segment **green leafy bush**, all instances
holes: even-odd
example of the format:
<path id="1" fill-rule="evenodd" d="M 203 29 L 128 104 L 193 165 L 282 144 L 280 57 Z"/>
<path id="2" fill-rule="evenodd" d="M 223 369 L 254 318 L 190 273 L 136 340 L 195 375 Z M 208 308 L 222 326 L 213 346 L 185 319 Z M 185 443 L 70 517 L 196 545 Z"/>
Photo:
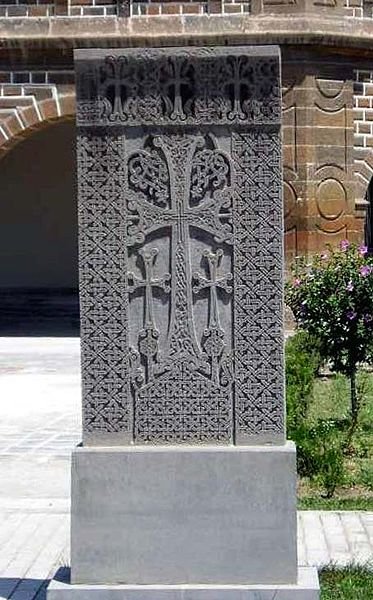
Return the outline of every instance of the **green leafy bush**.
<path id="1" fill-rule="evenodd" d="M 373 491 L 373 461 L 364 461 L 361 465 L 361 470 L 360 477 L 361 481 L 369 490 Z"/>
<path id="2" fill-rule="evenodd" d="M 300 331 L 287 340 L 285 349 L 286 359 L 286 387 L 287 409 L 287 429 L 288 435 L 291 439 L 302 426 L 307 418 L 315 377 L 320 365 L 320 356 L 314 340 L 306 332 Z"/>
<path id="3" fill-rule="evenodd" d="M 346 472 L 344 461 L 344 453 L 345 439 L 343 435 L 336 427 L 334 421 L 320 421 L 314 432 L 314 445 L 313 452 L 316 457 L 316 467 L 315 479 L 323 489 L 326 498 L 331 498 L 337 487 L 345 482 Z"/>
<path id="4" fill-rule="evenodd" d="M 337 486 L 343 483 L 345 475 L 343 457 L 343 438 L 338 430 L 334 421 L 318 421 L 316 425 L 309 422 L 309 411 L 315 378 L 320 366 L 320 356 L 317 342 L 306 332 L 300 331 L 286 341 L 286 388 L 287 410 L 287 436 L 297 444 L 297 466 L 298 474 L 317 481 L 328 498 L 332 496 Z"/>
<path id="5" fill-rule="evenodd" d="M 351 414 L 352 420 L 356 425 L 359 408 L 359 400 L 356 388 L 356 374 L 359 363 L 371 363 L 373 358 L 372 334 L 373 330 L 373 258 L 367 256 L 366 246 L 357 246 L 343 240 L 339 250 L 329 249 L 328 253 L 315 256 L 309 264 L 302 258 L 296 261 L 292 273 L 292 280 L 286 285 L 286 300 L 293 313 L 299 328 L 306 331 L 318 341 L 318 347 L 322 359 L 329 361 L 332 370 L 348 375 L 350 382 Z"/>

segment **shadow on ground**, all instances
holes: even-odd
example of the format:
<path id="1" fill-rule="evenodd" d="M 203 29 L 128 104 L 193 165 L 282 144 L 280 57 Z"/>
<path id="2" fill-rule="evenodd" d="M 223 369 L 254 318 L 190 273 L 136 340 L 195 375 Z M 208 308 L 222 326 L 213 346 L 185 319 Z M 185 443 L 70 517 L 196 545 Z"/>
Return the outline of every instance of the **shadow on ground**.
<path id="1" fill-rule="evenodd" d="M 17 336 L 53 337 L 58 336 L 68 337 L 73 336 L 79 336 L 79 307 L 78 290 L 74 288 L 60 289 L 26 288 L 0 289 L 0 337 Z"/>
<path id="2" fill-rule="evenodd" d="M 46 600 L 46 590 L 50 580 L 36 579 L 0 578 L 0 598 L 5 598 L 11 600 L 14 598 L 21 598 L 24 600 Z"/>
<path id="3" fill-rule="evenodd" d="M 46 591 L 51 579 L 37 579 L 27 578 L 23 579 L 15 578 L 0 578 L 0 598 L 5 598 L 11 600 L 14 598 L 22 598 L 22 600 L 46 600 Z M 57 580 L 65 583 L 70 581 L 70 567 L 60 567 L 54 577 Z"/>

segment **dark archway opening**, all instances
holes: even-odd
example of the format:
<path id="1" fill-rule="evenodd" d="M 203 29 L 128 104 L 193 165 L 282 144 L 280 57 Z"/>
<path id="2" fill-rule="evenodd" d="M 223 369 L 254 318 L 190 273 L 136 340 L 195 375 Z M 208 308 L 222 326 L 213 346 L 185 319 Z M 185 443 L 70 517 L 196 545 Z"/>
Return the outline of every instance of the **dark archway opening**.
<path id="1" fill-rule="evenodd" d="M 364 200 L 366 201 L 367 205 L 364 227 L 364 242 L 368 249 L 369 255 L 373 256 L 373 176 L 370 181 L 366 191 Z"/>
<path id="2" fill-rule="evenodd" d="M 71 121 L 53 123 L 44 129 L 35 132 L 17 145 L 0 161 L 0 336 L 70 336 L 79 334 L 78 275 L 75 143 L 75 124 Z"/>

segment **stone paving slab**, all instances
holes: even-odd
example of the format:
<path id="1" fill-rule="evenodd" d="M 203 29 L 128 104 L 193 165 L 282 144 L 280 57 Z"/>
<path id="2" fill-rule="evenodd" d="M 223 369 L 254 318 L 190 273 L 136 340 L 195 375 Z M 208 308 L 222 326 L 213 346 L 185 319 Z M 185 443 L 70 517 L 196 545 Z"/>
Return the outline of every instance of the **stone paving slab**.
<path id="1" fill-rule="evenodd" d="M 0 405 L 2 418 L 0 422 L 0 455 L 37 454 L 69 456 L 72 448 L 81 441 L 80 375 L 80 338 L 0 338 Z"/>

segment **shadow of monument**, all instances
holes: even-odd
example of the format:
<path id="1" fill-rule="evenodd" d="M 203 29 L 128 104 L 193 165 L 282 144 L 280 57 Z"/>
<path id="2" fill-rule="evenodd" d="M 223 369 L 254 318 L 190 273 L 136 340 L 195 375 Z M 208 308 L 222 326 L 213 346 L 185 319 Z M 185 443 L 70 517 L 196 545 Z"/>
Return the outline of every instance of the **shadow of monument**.
<path id="1" fill-rule="evenodd" d="M 13 577 L 15 578 L 0 578 L 0 598 L 11 598 L 15 595 L 16 596 L 20 595 L 25 600 L 46 600 L 46 590 L 50 580 L 36 579 L 20 579 Z"/>
<path id="2" fill-rule="evenodd" d="M 17 578 L 0 578 L 0 598 L 12 598 L 14 594 L 16 598 L 21 596 L 23 600 L 46 600 L 46 591 L 51 579 Z M 63 582 L 68 582 L 70 579 L 70 567 L 60 567 L 54 577 L 56 580 Z"/>

